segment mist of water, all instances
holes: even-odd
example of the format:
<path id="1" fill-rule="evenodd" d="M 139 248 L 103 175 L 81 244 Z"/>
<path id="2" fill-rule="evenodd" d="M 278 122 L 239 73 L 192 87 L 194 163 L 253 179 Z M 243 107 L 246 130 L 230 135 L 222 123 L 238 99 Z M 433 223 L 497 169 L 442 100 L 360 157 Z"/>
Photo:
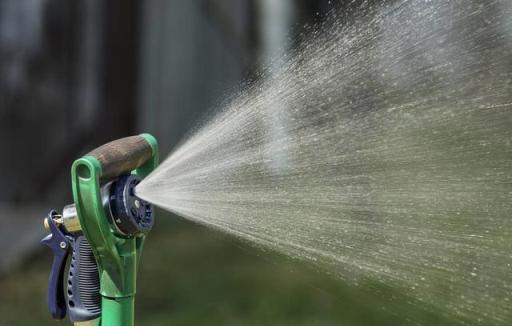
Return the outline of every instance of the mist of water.
<path id="1" fill-rule="evenodd" d="M 512 3 L 508 1 L 438 1 L 413 0 L 388 3 L 376 7 L 364 3 L 349 13 L 334 13 L 328 23 L 309 33 L 310 40 L 287 59 L 281 70 L 244 89 L 213 117 L 187 139 L 136 189 L 139 196 L 177 214 L 280 252 L 308 261 L 349 283 L 356 284 L 371 280 L 400 289 L 416 303 L 426 307 L 443 306 L 462 323 L 512 324 L 512 12 Z"/>

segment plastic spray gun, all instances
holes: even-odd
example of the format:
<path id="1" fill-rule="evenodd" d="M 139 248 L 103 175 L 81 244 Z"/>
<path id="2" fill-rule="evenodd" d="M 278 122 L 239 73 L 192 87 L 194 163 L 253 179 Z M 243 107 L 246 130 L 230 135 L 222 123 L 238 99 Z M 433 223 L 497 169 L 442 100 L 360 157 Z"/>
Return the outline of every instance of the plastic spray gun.
<path id="1" fill-rule="evenodd" d="M 72 188 L 74 203 L 64 207 L 61 214 L 52 209 L 45 220 L 45 226 L 51 232 L 41 242 L 51 248 L 54 255 L 48 285 L 48 305 L 51 315 L 57 319 L 63 319 L 68 311 L 70 321 L 78 325 L 131 326 L 134 322 L 134 298 L 136 290 L 136 274 L 146 234 L 151 230 L 154 220 L 152 206 L 136 197 L 134 190 L 136 185 L 158 165 L 158 145 L 156 139 L 147 133 L 107 143 L 75 161 L 72 167 Z M 66 280 L 64 273 L 69 265 Z"/>

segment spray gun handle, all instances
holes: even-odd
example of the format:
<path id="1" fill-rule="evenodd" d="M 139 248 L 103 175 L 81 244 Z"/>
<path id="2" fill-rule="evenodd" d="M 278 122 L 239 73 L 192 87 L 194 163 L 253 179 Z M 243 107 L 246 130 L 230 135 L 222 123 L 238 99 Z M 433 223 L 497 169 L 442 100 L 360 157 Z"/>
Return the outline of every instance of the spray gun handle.
<path id="1" fill-rule="evenodd" d="M 55 218 L 60 216 L 55 210 L 51 210 L 45 222 L 51 233 L 40 242 L 45 245 L 51 248 L 54 255 L 48 285 L 48 308 L 53 318 L 58 319 L 62 319 L 66 316 L 66 312 L 69 311 L 69 319 L 73 322 L 89 321 L 100 317 L 101 313 L 101 303 L 99 274 L 95 259 L 90 246 L 85 237 L 80 233 L 69 233 L 62 224 L 62 217 L 57 220 Z M 67 301 L 64 287 L 64 277 L 66 264 L 71 248 L 73 253 L 69 268 L 67 280 Z"/>
<path id="2" fill-rule="evenodd" d="M 123 138 L 107 143 L 95 149 L 85 156 L 92 156 L 100 162 L 101 166 L 101 181 L 104 183 L 129 172 L 142 166 L 152 158 L 153 152 L 152 144 L 147 140 L 146 135 L 137 135 Z"/>
<path id="3" fill-rule="evenodd" d="M 67 285 L 67 289 L 69 317 L 72 322 L 89 321 L 100 317 L 101 313 L 101 305 L 100 286 L 98 270 L 94 256 L 86 237 L 81 234 L 73 238 L 73 251 L 68 274 Z"/>

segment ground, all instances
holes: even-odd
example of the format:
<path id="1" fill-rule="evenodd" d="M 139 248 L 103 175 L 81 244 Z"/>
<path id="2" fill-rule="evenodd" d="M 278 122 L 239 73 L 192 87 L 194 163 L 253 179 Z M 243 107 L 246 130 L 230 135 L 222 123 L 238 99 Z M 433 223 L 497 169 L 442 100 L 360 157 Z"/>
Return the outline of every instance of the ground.
<path id="1" fill-rule="evenodd" d="M 350 287 L 339 280 L 300 262 L 257 248 L 252 245 L 161 212 L 155 227 L 147 239 L 139 275 L 136 305 L 136 324 L 141 325 L 342 325 L 406 325 L 415 324 L 432 325 L 451 324 L 435 314 L 427 312 L 417 306 L 404 304 L 406 299 L 388 289 L 370 290 L 366 287 Z M 51 258 L 49 251 L 43 249 L 21 267 L 0 279 L 0 325 L 62 325 L 66 323 L 52 320 L 46 308 L 46 287 Z"/>

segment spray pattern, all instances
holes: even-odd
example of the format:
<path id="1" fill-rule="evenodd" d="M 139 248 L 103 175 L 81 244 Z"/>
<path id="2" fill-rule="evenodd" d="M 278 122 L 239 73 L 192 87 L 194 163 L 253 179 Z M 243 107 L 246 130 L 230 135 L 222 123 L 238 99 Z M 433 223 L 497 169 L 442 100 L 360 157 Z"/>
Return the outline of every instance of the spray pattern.
<path id="1" fill-rule="evenodd" d="M 309 41 L 296 51 L 279 71 L 246 88 L 177 148 L 164 163 L 137 187 L 138 196 L 177 214 L 263 246 L 309 262 L 349 283 L 356 284 L 370 280 L 400 289 L 410 297 L 414 305 L 442 307 L 460 322 L 505 325 L 512 321 L 512 172 L 512 6 L 509 1 L 397 1 L 376 7 L 363 4 L 350 13 L 334 13 L 326 24 L 310 32 Z"/>

